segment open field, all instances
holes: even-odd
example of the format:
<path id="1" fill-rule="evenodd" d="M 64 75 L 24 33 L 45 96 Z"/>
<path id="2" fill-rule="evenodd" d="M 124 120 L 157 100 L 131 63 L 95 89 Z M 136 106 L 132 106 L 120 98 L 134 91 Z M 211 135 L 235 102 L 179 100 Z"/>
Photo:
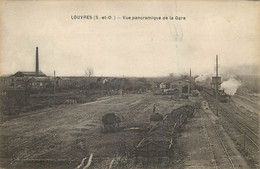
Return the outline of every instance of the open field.
<path id="1" fill-rule="evenodd" d="M 64 104 L 67 102 L 73 101 L 79 103 L 84 103 L 97 100 L 98 98 L 106 96 L 113 95 L 115 94 L 109 93 L 107 92 L 109 91 L 101 90 L 88 90 L 84 91 L 80 90 L 76 90 L 57 92 L 54 95 L 52 90 L 52 92 L 38 93 L 33 93 L 26 95 L 25 96 L 26 91 L 22 90 L 18 92 L 14 90 L 12 91 L 13 95 L 12 95 L 6 99 L 2 96 L 1 95 L 0 104 L 0 108 L 1 112 L 0 115 L 6 116 L 10 115 L 19 114 L 26 114 L 26 113 L 46 108 Z"/>

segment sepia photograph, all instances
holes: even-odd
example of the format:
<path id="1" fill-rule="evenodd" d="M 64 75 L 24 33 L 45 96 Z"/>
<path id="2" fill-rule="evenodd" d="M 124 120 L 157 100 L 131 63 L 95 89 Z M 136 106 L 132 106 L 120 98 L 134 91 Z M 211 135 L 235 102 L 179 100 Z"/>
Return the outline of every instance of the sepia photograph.
<path id="1" fill-rule="evenodd" d="M 59 0 L 0 0 L 0 169 L 211 169 L 260 169 L 260 134 L 259 130 L 260 100 L 260 64 L 260 1 L 234 0 L 225 1 L 187 0 L 144 0 L 138 1 L 122 0 L 116 1 L 106 0 Z"/>

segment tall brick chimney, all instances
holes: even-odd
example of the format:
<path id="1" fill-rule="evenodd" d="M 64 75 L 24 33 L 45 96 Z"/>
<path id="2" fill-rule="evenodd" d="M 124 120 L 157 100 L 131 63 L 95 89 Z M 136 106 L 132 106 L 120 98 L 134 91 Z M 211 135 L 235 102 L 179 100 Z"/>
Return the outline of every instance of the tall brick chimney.
<path id="1" fill-rule="evenodd" d="M 36 74 L 40 73 L 39 72 L 39 64 L 38 51 L 38 47 L 36 47 Z"/>

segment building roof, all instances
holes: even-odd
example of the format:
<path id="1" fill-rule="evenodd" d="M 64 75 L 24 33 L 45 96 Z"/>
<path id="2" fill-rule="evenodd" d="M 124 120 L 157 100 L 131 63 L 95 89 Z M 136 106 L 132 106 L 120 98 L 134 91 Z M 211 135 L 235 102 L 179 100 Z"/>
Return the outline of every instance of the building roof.
<path id="1" fill-rule="evenodd" d="M 188 77 L 182 77 L 171 81 L 171 83 L 174 82 L 181 81 L 190 82 L 190 78 Z"/>
<path id="2" fill-rule="evenodd" d="M 34 80 L 40 82 L 49 82 L 53 80 L 48 77 L 33 77 L 31 78 L 27 81 L 31 81 Z"/>
<path id="3" fill-rule="evenodd" d="M 18 72 L 12 75 L 12 76 L 19 77 L 45 77 L 46 75 L 42 72 L 41 71 L 37 73 L 36 72 L 22 71 L 18 71 Z"/>
<path id="4" fill-rule="evenodd" d="M 4 74 L 6 75 L 1 75 L 0 78 L 7 78 L 11 76 L 11 74 Z"/>

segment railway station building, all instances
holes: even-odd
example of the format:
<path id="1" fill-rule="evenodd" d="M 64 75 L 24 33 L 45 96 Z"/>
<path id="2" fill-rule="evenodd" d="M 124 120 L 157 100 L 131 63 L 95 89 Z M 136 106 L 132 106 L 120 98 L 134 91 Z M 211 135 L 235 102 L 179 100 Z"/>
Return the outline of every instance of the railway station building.
<path id="1" fill-rule="evenodd" d="M 190 88 L 191 90 L 191 86 L 190 79 L 187 77 L 183 77 L 185 78 L 177 79 L 175 80 L 170 83 L 170 90 L 171 88 L 174 92 L 175 93 L 178 95 L 185 94 L 189 94 Z"/>

